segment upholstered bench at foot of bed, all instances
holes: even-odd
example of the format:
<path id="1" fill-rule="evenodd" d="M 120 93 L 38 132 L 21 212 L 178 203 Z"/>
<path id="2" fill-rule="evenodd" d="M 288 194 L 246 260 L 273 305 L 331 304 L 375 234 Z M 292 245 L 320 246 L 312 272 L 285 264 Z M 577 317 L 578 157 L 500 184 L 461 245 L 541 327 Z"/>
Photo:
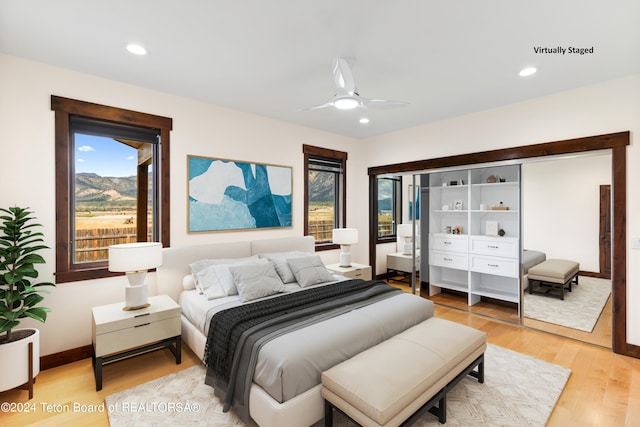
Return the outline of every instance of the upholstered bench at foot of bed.
<path id="1" fill-rule="evenodd" d="M 486 348 L 486 334 L 473 328 L 439 318 L 431 318 L 323 372 L 321 393 L 325 401 L 325 426 L 332 426 L 334 407 L 362 426 L 391 426 L 408 425 L 428 410 L 436 415 L 441 423 L 446 422 L 446 392 L 465 376 L 471 375 L 484 383 L 484 352 Z"/>
<path id="2" fill-rule="evenodd" d="M 565 289 L 571 292 L 573 283 L 578 284 L 579 263 L 574 261 L 559 259 L 549 259 L 528 269 L 529 293 L 561 298 L 563 301 L 564 297 Z"/>

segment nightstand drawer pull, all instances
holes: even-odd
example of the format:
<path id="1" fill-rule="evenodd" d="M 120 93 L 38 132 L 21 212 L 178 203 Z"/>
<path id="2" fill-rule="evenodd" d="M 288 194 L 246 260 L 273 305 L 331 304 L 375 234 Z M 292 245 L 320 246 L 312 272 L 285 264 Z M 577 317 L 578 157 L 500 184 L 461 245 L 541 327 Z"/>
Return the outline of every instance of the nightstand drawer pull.
<path id="1" fill-rule="evenodd" d="M 150 325 L 152 323 L 145 323 L 143 324 L 133 326 L 136 328 Z"/>
<path id="2" fill-rule="evenodd" d="M 133 317 L 136 318 L 150 315 L 150 313 L 146 313 L 142 314 L 136 315 Z"/>

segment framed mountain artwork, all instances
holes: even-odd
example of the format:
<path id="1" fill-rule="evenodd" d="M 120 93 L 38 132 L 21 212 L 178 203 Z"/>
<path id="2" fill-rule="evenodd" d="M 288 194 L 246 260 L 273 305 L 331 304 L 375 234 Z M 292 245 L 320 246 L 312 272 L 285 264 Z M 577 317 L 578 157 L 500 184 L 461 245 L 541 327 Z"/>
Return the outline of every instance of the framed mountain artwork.
<path id="1" fill-rule="evenodd" d="M 199 232 L 240 230 L 292 227 L 292 167 L 188 155 L 187 160 L 188 186 L 188 232 Z"/>

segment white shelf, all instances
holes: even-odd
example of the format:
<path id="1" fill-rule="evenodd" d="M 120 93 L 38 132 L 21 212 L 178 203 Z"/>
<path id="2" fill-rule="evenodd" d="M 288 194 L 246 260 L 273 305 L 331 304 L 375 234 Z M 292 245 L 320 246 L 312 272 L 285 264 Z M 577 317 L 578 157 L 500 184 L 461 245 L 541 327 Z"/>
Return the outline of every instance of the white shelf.
<path id="1" fill-rule="evenodd" d="M 428 220 L 430 250 L 428 257 L 430 291 L 437 293 L 441 288 L 467 293 L 469 306 L 479 302 L 482 296 L 519 304 L 520 277 L 519 273 L 520 253 L 520 165 L 503 166 L 472 168 L 432 173 L 429 177 L 430 184 L 429 205 L 434 208 L 429 210 Z M 502 237 L 485 235 L 488 222 L 498 222 L 498 227 L 507 233 Z M 462 227 L 462 235 L 450 235 L 442 232 L 449 227 Z M 505 182 L 486 183 L 486 178 L 492 175 L 506 178 Z M 503 204 L 509 210 L 478 209 L 482 206 L 497 206 Z M 467 184 L 442 186 L 442 182 L 464 180 Z M 462 202 L 463 210 L 451 209 L 457 201 Z M 448 210 L 441 210 L 442 206 L 449 206 Z"/>
<path id="2" fill-rule="evenodd" d="M 436 283 L 430 283 L 431 286 L 436 286 L 436 287 L 448 289 L 463 292 L 469 292 L 468 285 L 465 283 L 460 283 L 449 281 L 445 281 L 441 280 Z"/>
<path id="3" fill-rule="evenodd" d="M 510 302 L 519 303 L 519 295 L 513 293 L 491 289 L 479 288 L 471 291 L 471 293 L 477 295 L 491 298 Z"/>
<path id="4" fill-rule="evenodd" d="M 473 209 L 469 212 L 476 213 L 497 213 L 501 214 L 514 213 L 519 213 L 519 210 L 512 209 L 506 210 L 493 210 L 489 209 L 487 210 Z M 433 211 L 436 212 L 440 212 L 438 211 Z M 444 212 L 448 212 L 446 211 L 441 211 Z"/>
<path id="5" fill-rule="evenodd" d="M 505 182 L 485 183 L 474 183 L 470 185 L 473 187 L 480 187 L 489 186 L 493 187 L 506 186 L 518 186 L 520 182 L 514 181 L 509 181 Z"/>

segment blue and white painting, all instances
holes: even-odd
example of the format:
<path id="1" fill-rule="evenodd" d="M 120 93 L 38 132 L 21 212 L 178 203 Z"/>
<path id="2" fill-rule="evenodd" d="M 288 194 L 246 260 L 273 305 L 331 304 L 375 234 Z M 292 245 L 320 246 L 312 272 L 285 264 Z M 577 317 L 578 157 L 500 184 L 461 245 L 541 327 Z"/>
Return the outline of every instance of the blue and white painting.
<path id="1" fill-rule="evenodd" d="M 283 227 L 290 227 L 292 223 L 292 167 L 242 162 L 230 160 L 188 156 L 188 230 L 192 232 L 234 230 Z"/>

